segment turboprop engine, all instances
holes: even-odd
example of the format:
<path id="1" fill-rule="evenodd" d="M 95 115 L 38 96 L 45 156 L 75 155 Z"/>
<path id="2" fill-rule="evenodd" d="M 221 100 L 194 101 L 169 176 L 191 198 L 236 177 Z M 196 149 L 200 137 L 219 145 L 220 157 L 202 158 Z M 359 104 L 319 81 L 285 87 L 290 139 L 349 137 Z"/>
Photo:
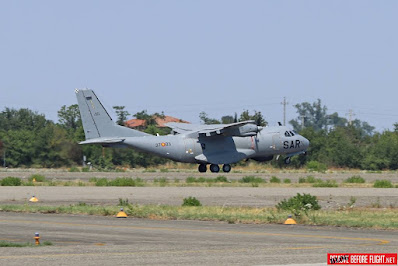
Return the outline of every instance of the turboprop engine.
<path id="1" fill-rule="evenodd" d="M 224 135 L 227 136 L 235 136 L 244 137 L 257 136 L 257 135 L 263 128 L 263 127 L 255 125 L 256 124 L 247 124 L 240 126 L 241 127 L 232 128 L 225 130 Z"/>

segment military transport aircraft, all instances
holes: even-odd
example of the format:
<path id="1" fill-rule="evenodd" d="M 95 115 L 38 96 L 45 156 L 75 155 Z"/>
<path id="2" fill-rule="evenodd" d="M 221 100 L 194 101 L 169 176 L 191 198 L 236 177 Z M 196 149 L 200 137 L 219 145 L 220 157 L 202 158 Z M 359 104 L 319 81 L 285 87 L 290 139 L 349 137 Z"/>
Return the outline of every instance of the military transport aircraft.
<path id="1" fill-rule="evenodd" d="M 228 124 L 206 125 L 196 125 L 180 123 L 170 123 L 166 124 L 172 129 L 172 134 L 164 136 L 155 136 L 115 124 L 95 94 L 92 89 L 75 89 L 84 129 L 86 140 L 79 144 L 99 144 L 106 147 L 124 148 L 128 147 L 174 160 L 180 162 L 199 164 L 198 172 L 207 172 L 207 164 L 210 164 L 210 171 L 216 173 L 220 171 L 220 163 L 224 172 L 230 172 L 232 163 L 236 163 L 244 159 L 252 159 L 260 162 L 271 161 L 274 156 L 285 155 L 285 163 L 290 163 L 291 156 L 305 153 L 309 146 L 309 140 L 284 126 L 266 127 L 257 126 L 254 121 L 246 121 Z"/>

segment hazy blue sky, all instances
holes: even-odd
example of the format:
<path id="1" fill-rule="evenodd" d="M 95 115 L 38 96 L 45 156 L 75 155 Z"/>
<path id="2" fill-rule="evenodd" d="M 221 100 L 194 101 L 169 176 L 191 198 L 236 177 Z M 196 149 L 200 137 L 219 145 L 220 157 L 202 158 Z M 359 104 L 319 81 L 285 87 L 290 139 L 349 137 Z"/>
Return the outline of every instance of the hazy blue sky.
<path id="1" fill-rule="evenodd" d="M 150 112 L 161 112 L 193 122 L 199 122 L 199 112 L 204 111 L 216 118 L 246 109 L 261 111 L 272 125 L 283 119 L 281 102 L 285 95 L 289 103 L 288 120 L 297 116 L 293 104 L 321 99 L 331 113 L 336 111 L 343 117 L 351 108 L 358 118 L 376 126 L 377 130 L 392 129 L 393 124 L 398 121 L 398 1 L 184 1 L 0 1 L 0 109 L 27 107 L 45 114 L 48 119 L 57 120 L 57 112 L 61 106 L 76 104 L 74 88 L 93 88 L 106 107 L 123 104 L 131 114 L 146 109 Z"/>

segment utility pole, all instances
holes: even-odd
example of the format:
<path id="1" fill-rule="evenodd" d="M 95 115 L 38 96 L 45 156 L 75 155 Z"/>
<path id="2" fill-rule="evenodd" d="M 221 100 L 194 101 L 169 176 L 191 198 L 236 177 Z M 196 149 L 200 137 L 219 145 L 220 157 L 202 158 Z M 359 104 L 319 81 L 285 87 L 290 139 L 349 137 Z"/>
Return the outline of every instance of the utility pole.
<path id="1" fill-rule="evenodd" d="M 301 117 L 301 125 L 303 131 L 304 128 L 305 118 L 308 116 L 302 115 L 304 116 L 299 116 L 300 119 Z"/>
<path id="2" fill-rule="evenodd" d="M 348 123 L 351 127 L 352 124 L 353 118 L 354 115 L 355 117 L 355 114 L 352 109 L 349 109 L 348 113 L 345 114 L 348 115 Z"/>
<path id="3" fill-rule="evenodd" d="M 289 103 L 286 101 L 286 97 L 284 97 L 283 100 L 284 101 L 280 103 L 283 105 L 283 124 L 285 127 L 286 123 L 286 105 Z"/>

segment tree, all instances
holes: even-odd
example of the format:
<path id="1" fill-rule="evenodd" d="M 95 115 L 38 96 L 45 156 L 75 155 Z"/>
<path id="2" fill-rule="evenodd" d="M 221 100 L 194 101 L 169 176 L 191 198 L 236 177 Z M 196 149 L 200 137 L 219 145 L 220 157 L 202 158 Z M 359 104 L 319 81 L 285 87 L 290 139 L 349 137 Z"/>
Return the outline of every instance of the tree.
<path id="1" fill-rule="evenodd" d="M 117 124 L 123 126 L 124 126 L 124 122 L 128 119 L 127 118 L 130 114 L 129 112 L 124 110 L 125 106 L 113 106 L 113 110 L 114 108 L 117 115 Z"/>
<path id="2" fill-rule="evenodd" d="M 327 114 L 327 107 L 321 103 L 320 98 L 317 101 L 311 104 L 307 102 L 304 102 L 300 104 L 296 104 L 295 107 L 297 109 L 298 117 L 295 119 L 288 122 L 293 126 L 294 130 L 299 131 L 306 127 L 312 127 L 315 131 L 324 130 L 332 130 L 337 127 L 342 127 L 349 126 L 347 119 L 339 116 L 337 112 L 331 114 Z M 369 136 L 373 133 L 374 127 L 365 122 L 364 122 L 357 119 L 352 121 L 351 125 L 360 130 L 361 136 Z"/>
<path id="3" fill-rule="evenodd" d="M 328 118 L 326 114 L 327 110 L 326 106 L 322 106 L 320 98 L 312 104 L 308 103 L 309 102 L 304 102 L 300 104 L 296 104 L 294 107 L 297 109 L 297 113 L 300 114 L 298 118 L 289 122 L 293 127 L 297 132 L 304 127 L 313 127 L 316 131 L 319 130 L 326 129 L 327 125 L 328 125 L 327 120 Z M 304 124 L 301 122 L 304 121 Z"/>
<path id="4" fill-rule="evenodd" d="M 143 111 L 135 113 L 137 114 L 132 115 L 137 119 L 145 120 L 146 122 L 146 126 L 155 125 L 156 127 L 156 114 L 158 113 L 151 115 L 147 113 L 147 110 L 143 110 Z M 165 115 L 163 114 L 162 114 L 163 116 Z"/>
<path id="5" fill-rule="evenodd" d="M 230 116 L 226 115 L 228 116 L 225 116 L 221 117 L 221 120 L 222 124 L 227 124 L 234 123 L 234 117 Z"/>
<path id="6" fill-rule="evenodd" d="M 254 120 L 258 126 L 266 126 L 267 124 L 267 123 L 262 115 L 260 111 L 258 111 L 254 110 L 254 115 L 250 115 L 248 110 L 246 110 L 242 112 L 240 116 L 239 121 L 241 121 Z"/>
<path id="7" fill-rule="evenodd" d="M 219 124 L 222 123 L 218 120 L 213 118 L 209 118 L 207 114 L 207 113 L 202 111 L 199 115 L 199 117 L 202 121 L 203 124 Z"/>
<path id="8" fill-rule="evenodd" d="M 59 125 L 68 130 L 76 131 L 77 128 L 82 125 L 82 123 L 79 108 L 77 104 L 75 104 L 68 107 L 65 106 L 67 105 L 63 105 L 59 111 L 58 110 Z"/>

